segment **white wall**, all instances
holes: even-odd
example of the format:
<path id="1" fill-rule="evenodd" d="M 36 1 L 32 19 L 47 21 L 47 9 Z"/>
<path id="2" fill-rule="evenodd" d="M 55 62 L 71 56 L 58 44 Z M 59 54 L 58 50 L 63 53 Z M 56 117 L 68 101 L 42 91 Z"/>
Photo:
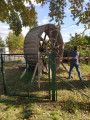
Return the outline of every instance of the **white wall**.
<path id="1" fill-rule="evenodd" d="M 9 54 L 9 48 L 7 47 L 0 47 L 0 53 L 5 54 Z"/>

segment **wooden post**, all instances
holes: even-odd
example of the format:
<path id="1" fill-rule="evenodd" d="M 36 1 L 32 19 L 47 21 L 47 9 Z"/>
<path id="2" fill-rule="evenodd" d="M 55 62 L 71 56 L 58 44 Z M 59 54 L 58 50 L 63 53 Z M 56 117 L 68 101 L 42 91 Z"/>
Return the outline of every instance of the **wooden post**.
<path id="1" fill-rule="evenodd" d="M 37 63 L 35 68 L 34 71 L 31 82 L 32 83 L 35 77 L 36 72 L 38 67 L 38 63 Z"/>
<path id="2" fill-rule="evenodd" d="M 41 58 L 40 52 L 38 52 L 38 88 L 40 88 L 40 80 L 42 73 L 43 64 Z"/>

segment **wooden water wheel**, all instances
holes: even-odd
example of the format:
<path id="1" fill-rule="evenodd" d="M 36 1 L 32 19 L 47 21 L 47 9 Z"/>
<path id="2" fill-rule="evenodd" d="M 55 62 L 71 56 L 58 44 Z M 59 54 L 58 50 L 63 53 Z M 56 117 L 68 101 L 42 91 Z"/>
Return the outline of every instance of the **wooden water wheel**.
<path id="1" fill-rule="evenodd" d="M 63 54 L 63 40 L 61 34 L 59 30 L 55 25 L 51 24 L 47 24 L 45 25 L 39 26 L 32 29 L 28 32 L 25 38 L 24 45 L 24 51 L 25 55 L 27 53 L 33 53 L 38 54 L 38 52 L 43 53 L 49 53 L 53 51 L 56 53 L 56 56 L 61 56 L 62 58 Z M 32 65 L 30 66 L 35 66 L 38 61 L 38 56 L 36 55 L 32 55 L 31 57 L 26 60 L 28 60 L 28 64 Z"/>

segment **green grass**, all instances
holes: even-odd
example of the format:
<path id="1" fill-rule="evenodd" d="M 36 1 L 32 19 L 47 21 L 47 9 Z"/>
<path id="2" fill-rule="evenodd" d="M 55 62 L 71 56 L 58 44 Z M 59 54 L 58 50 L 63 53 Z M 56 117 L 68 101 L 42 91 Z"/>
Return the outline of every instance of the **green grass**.
<path id="1" fill-rule="evenodd" d="M 40 99 L 27 97 L 11 96 L 6 96 L 2 94 L 0 96 L 0 120 L 89 120 L 90 118 L 90 103 L 88 98 L 76 90 L 66 84 L 59 79 L 58 78 L 56 83 L 57 87 L 57 101 L 54 102 L 50 100 L 46 99 Z M 87 95 L 90 96 L 90 64 L 87 65 L 83 63 L 80 63 L 80 70 L 83 77 L 83 82 L 80 82 L 76 71 L 74 68 L 72 73 L 73 79 L 69 80 L 65 79 L 69 76 L 68 75 L 67 73 L 61 65 L 60 68 L 57 72 L 57 76 L 64 80 L 70 84 L 74 86 L 79 90 L 83 92 Z M 14 89 L 18 89 L 20 94 L 24 93 L 25 94 L 27 93 L 28 89 L 27 89 L 28 84 L 26 84 L 28 81 L 24 75 L 25 79 L 24 77 L 20 82 L 20 75 L 21 75 L 23 70 L 19 70 L 17 66 L 21 64 L 19 60 L 19 62 L 13 62 L 5 64 L 5 68 L 6 74 L 5 72 L 5 77 L 9 85 L 9 81 L 11 83 L 9 86 L 9 87 Z M 41 79 L 41 86 L 40 90 L 38 90 L 37 83 L 37 78 L 36 76 L 34 84 L 30 88 L 30 92 L 31 92 L 37 96 L 43 96 L 48 95 L 48 78 L 46 74 L 43 74 L 42 78 Z M 64 65 L 67 67 L 68 71 L 69 69 L 69 65 L 67 64 Z M 0 82 L 1 80 L 1 72 L 0 74 Z M 11 91 L 7 91 L 10 92 L 13 90 L 11 88 Z M 24 84 L 26 87 L 26 88 L 24 88 Z"/>

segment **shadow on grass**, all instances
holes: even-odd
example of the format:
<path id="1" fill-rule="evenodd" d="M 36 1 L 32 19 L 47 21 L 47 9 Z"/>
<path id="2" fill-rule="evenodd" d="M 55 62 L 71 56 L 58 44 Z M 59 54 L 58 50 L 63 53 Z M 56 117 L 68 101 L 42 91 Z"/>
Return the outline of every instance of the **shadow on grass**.
<path id="1" fill-rule="evenodd" d="M 34 96 L 36 95 L 37 97 L 37 93 L 39 95 L 40 93 L 41 98 L 45 93 L 46 95 L 48 91 L 49 94 L 49 88 L 50 87 L 51 90 L 52 88 L 52 84 L 50 81 L 50 86 L 49 86 L 49 82 L 48 79 L 42 79 L 42 81 L 40 83 L 40 90 L 38 87 L 38 81 L 35 81 L 31 86 L 30 82 L 29 84 L 27 83 L 16 81 L 16 83 L 12 82 L 11 84 L 9 83 L 10 84 L 6 84 L 6 88 L 7 94 L 26 95 L 27 97 L 29 91 L 29 94 L 33 96 L 34 94 Z M 76 88 L 80 90 L 80 89 L 84 89 L 88 88 L 86 89 L 90 88 L 90 83 L 89 79 L 88 81 L 85 81 L 71 80 L 64 82 L 58 79 L 58 81 L 56 83 L 57 90 L 68 90 L 70 91 L 74 88 L 72 86 L 73 86 Z M 43 94 L 41 93 L 44 92 Z M 67 84 L 71 84 L 69 85 Z M 71 87 L 70 85 L 71 85 L 72 85 Z"/>
<path id="2" fill-rule="evenodd" d="M 22 118 L 25 119 L 29 119 L 34 115 L 36 114 L 34 110 L 34 107 L 31 107 L 35 104 L 34 103 L 37 105 L 40 105 L 40 107 L 45 107 L 43 108 L 47 111 L 50 110 L 48 111 L 56 110 L 60 108 L 60 110 L 66 111 L 66 112 L 75 114 L 77 110 L 88 111 L 89 113 L 90 109 L 90 105 L 89 102 L 80 102 L 73 100 L 75 99 L 71 99 L 63 100 L 64 101 L 60 100 L 56 102 L 53 102 L 49 100 L 45 100 L 44 98 L 44 100 L 40 99 L 33 99 L 26 97 L 8 97 L 7 99 L 1 100 L 0 99 L 0 103 L 1 103 L 7 106 L 4 110 L 4 112 L 9 111 L 7 110 L 11 107 L 17 108 L 21 107 L 22 109 L 22 111 L 18 114 L 21 114 Z M 37 109 L 36 107 L 35 109 Z"/>
<path id="3" fill-rule="evenodd" d="M 75 113 L 78 111 L 76 110 L 88 111 L 89 113 L 90 109 L 90 103 L 88 102 L 84 103 L 86 102 L 79 102 L 73 99 L 69 99 L 71 98 L 67 99 L 66 101 L 64 100 L 59 102 L 58 105 L 62 107 L 61 108 L 62 110 L 67 112 L 70 113 Z"/>
<path id="4" fill-rule="evenodd" d="M 4 112 L 5 112 L 9 111 L 10 107 L 12 110 L 17 109 L 18 112 L 18 108 L 19 109 L 21 109 L 20 113 L 19 111 L 18 113 L 17 111 L 17 117 L 21 118 L 20 117 L 24 119 L 29 119 L 31 117 L 33 117 L 31 116 L 35 113 L 33 113 L 31 107 L 33 102 L 34 104 L 34 102 L 31 98 L 31 101 L 29 98 L 25 97 L 8 97 L 5 99 L 1 99 L 0 102 L 1 103 L 4 105 L 8 106 L 4 108 Z"/>
<path id="5" fill-rule="evenodd" d="M 72 87 L 70 85 L 73 85 L 74 87 L 78 89 L 85 89 L 85 88 L 90 88 L 90 80 L 87 81 L 80 81 L 80 80 L 79 81 L 78 80 L 69 80 L 69 81 L 66 81 L 64 82 L 64 81 L 59 80 L 57 81 L 57 88 L 59 91 L 60 89 L 68 89 L 68 90 L 71 90 Z M 62 77 L 61 79 L 63 79 Z M 69 83 L 70 85 L 68 85 Z M 67 83 L 66 82 L 67 82 Z"/>
<path id="6" fill-rule="evenodd" d="M 48 92 L 49 93 L 49 82 L 48 81 L 41 81 L 40 85 L 41 86 L 40 89 L 38 88 L 38 82 L 34 83 L 33 85 L 30 86 L 28 86 L 28 84 L 23 84 L 21 83 L 21 84 L 19 84 L 18 83 L 13 85 L 13 84 L 7 86 L 7 94 L 14 94 L 15 95 L 16 94 L 16 95 L 18 94 L 18 95 L 26 95 L 27 96 L 28 95 L 28 91 L 29 91 L 29 94 L 33 96 L 33 95 L 35 96 L 36 95 L 37 96 L 37 95 L 40 95 L 41 97 Z M 72 89 L 75 89 L 72 87 L 73 85 L 75 88 L 80 90 L 81 89 L 82 90 L 82 89 L 86 89 L 87 88 L 87 89 L 90 88 L 90 81 L 84 81 L 83 83 L 82 81 L 77 81 L 77 80 L 69 81 L 67 82 L 68 84 L 65 83 L 66 82 L 58 81 L 56 83 L 57 90 L 68 90 L 71 91 Z M 50 89 L 52 89 L 52 84 L 50 85 Z M 68 84 L 70 84 L 69 86 Z M 71 87 L 70 85 L 72 85 Z M 48 95 L 49 95 L 49 94 Z"/>

